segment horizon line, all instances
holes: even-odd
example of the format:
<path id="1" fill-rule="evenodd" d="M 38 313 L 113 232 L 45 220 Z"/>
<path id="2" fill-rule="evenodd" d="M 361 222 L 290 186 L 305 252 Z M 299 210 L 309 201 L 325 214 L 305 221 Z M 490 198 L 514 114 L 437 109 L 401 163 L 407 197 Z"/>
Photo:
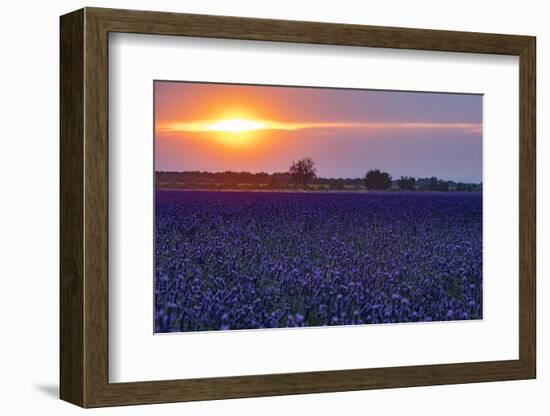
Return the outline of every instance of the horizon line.
<path id="1" fill-rule="evenodd" d="M 470 181 L 450 179 L 434 175 L 430 176 L 418 176 L 404 175 L 394 176 L 390 173 L 378 168 L 367 170 L 363 176 L 357 177 L 334 177 L 320 176 L 316 175 L 314 179 L 337 180 L 364 180 L 366 173 L 372 170 L 379 170 L 383 173 L 388 173 L 392 180 L 399 180 L 401 177 L 419 179 L 429 179 L 434 177 L 442 181 L 460 183 L 458 182 L 467 183 L 482 184 L 483 180 L 475 181 Z M 269 175 L 281 175 L 285 174 L 289 175 L 289 171 L 274 172 L 270 173 L 263 171 L 259 172 L 241 171 L 226 170 L 224 171 L 214 171 L 192 170 L 183 171 L 165 170 L 155 170 L 154 173 L 196 173 L 219 174 L 231 173 L 238 174 L 246 174 L 257 175 L 262 174 Z"/>

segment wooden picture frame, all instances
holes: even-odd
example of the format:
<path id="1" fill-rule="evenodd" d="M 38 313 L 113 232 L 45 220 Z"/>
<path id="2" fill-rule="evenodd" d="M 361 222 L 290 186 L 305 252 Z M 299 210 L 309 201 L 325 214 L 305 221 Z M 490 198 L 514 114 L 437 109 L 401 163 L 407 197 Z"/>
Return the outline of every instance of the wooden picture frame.
<path id="1" fill-rule="evenodd" d="M 535 37 L 524 36 L 337 24 L 93 8 L 86 8 L 62 16 L 60 22 L 61 109 L 60 132 L 61 136 L 60 297 L 60 398 L 83 407 L 92 407 L 312 393 L 508 380 L 530 379 L 536 377 L 535 257 L 536 241 L 535 114 L 536 98 L 535 79 Z M 297 373 L 122 383 L 108 383 L 108 113 L 108 36 L 110 32 L 305 43 L 509 55 L 519 56 L 520 181 L 519 326 L 519 360 L 514 360 Z"/>

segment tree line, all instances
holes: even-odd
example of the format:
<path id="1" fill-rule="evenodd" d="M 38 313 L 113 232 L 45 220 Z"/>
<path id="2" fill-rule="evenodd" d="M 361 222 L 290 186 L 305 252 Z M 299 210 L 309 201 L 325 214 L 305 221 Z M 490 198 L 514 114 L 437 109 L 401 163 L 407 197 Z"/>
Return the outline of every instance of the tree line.
<path id="1" fill-rule="evenodd" d="M 309 157 L 292 162 L 287 172 L 278 172 L 270 174 L 263 172 L 258 173 L 229 171 L 221 172 L 188 171 L 184 172 L 156 172 L 156 185 L 158 189 L 168 188 L 195 189 L 259 189 L 288 190 L 293 189 L 316 190 L 384 190 L 421 191 L 438 191 L 442 192 L 453 191 L 473 192 L 482 190 L 482 183 L 468 183 L 443 180 L 436 177 L 417 178 L 410 176 L 402 176 L 394 180 L 389 173 L 376 169 L 368 170 L 363 178 L 325 178 L 317 176 L 317 169 L 314 160 Z"/>

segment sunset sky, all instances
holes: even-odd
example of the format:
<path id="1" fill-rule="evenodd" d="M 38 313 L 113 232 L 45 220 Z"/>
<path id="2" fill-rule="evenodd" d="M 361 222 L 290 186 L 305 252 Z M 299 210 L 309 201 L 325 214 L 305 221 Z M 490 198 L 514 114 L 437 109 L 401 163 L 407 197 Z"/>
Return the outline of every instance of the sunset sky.
<path id="1" fill-rule="evenodd" d="M 155 170 L 160 171 L 189 171 L 194 170 L 219 172 L 228 170 L 271 173 L 287 171 L 292 161 L 309 156 L 316 162 L 318 177 L 363 177 L 368 169 L 381 169 L 397 177 L 402 175 L 419 177 L 436 176 L 448 180 L 480 182 L 482 177 L 482 95 L 474 95 L 316 88 L 257 86 L 155 81 Z"/>

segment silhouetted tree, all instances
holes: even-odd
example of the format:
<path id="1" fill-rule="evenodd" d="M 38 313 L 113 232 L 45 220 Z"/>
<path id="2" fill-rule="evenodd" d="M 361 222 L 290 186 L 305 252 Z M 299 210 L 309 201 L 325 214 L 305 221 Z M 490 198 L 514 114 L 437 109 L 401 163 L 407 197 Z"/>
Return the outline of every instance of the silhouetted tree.
<path id="1" fill-rule="evenodd" d="M 457 191 L 465 191 L 470 192 L 474 190 L 476 185 L 469 183 L 458 182 L 455 189 Z"/>
<path id="2" fill-rule="evenodd" d="M 402 190 L 415 190 L 416 188 L 416 181 L 414 177 L 401 176 L 401 177 L 397 182 L 398 187 Z"/>
<path id="3" fill-rule="evenodd" d="M 371 190 L 382 190 L 389 189 L 392 184 L 392 179 L 388 172 L 382 172 L 379 170 L 371 170 L 367 172 L 364 180 L 366 189 Z"/>
<path id="4" fill-rule="evenodd" d="M 289 170 L 289 173 L 292 177 L 296 183 L 302 187 L 306 186 L 308 182 L 316 176 L 316 170 L 314 161 L 310 158 L 303 158 L 303 159 L 293 162 Z"/>
<path id="5" fill-rule="evenodd" d="M 421 187 L 422 190 L 435 191 L 448 191 L 449 189 L 449 182 L 447 181 L 441 180 L 436 177 L 429 177 L 431 178 L 427 178 L 427 180 L 423 180 L 423 183 Z"/>

